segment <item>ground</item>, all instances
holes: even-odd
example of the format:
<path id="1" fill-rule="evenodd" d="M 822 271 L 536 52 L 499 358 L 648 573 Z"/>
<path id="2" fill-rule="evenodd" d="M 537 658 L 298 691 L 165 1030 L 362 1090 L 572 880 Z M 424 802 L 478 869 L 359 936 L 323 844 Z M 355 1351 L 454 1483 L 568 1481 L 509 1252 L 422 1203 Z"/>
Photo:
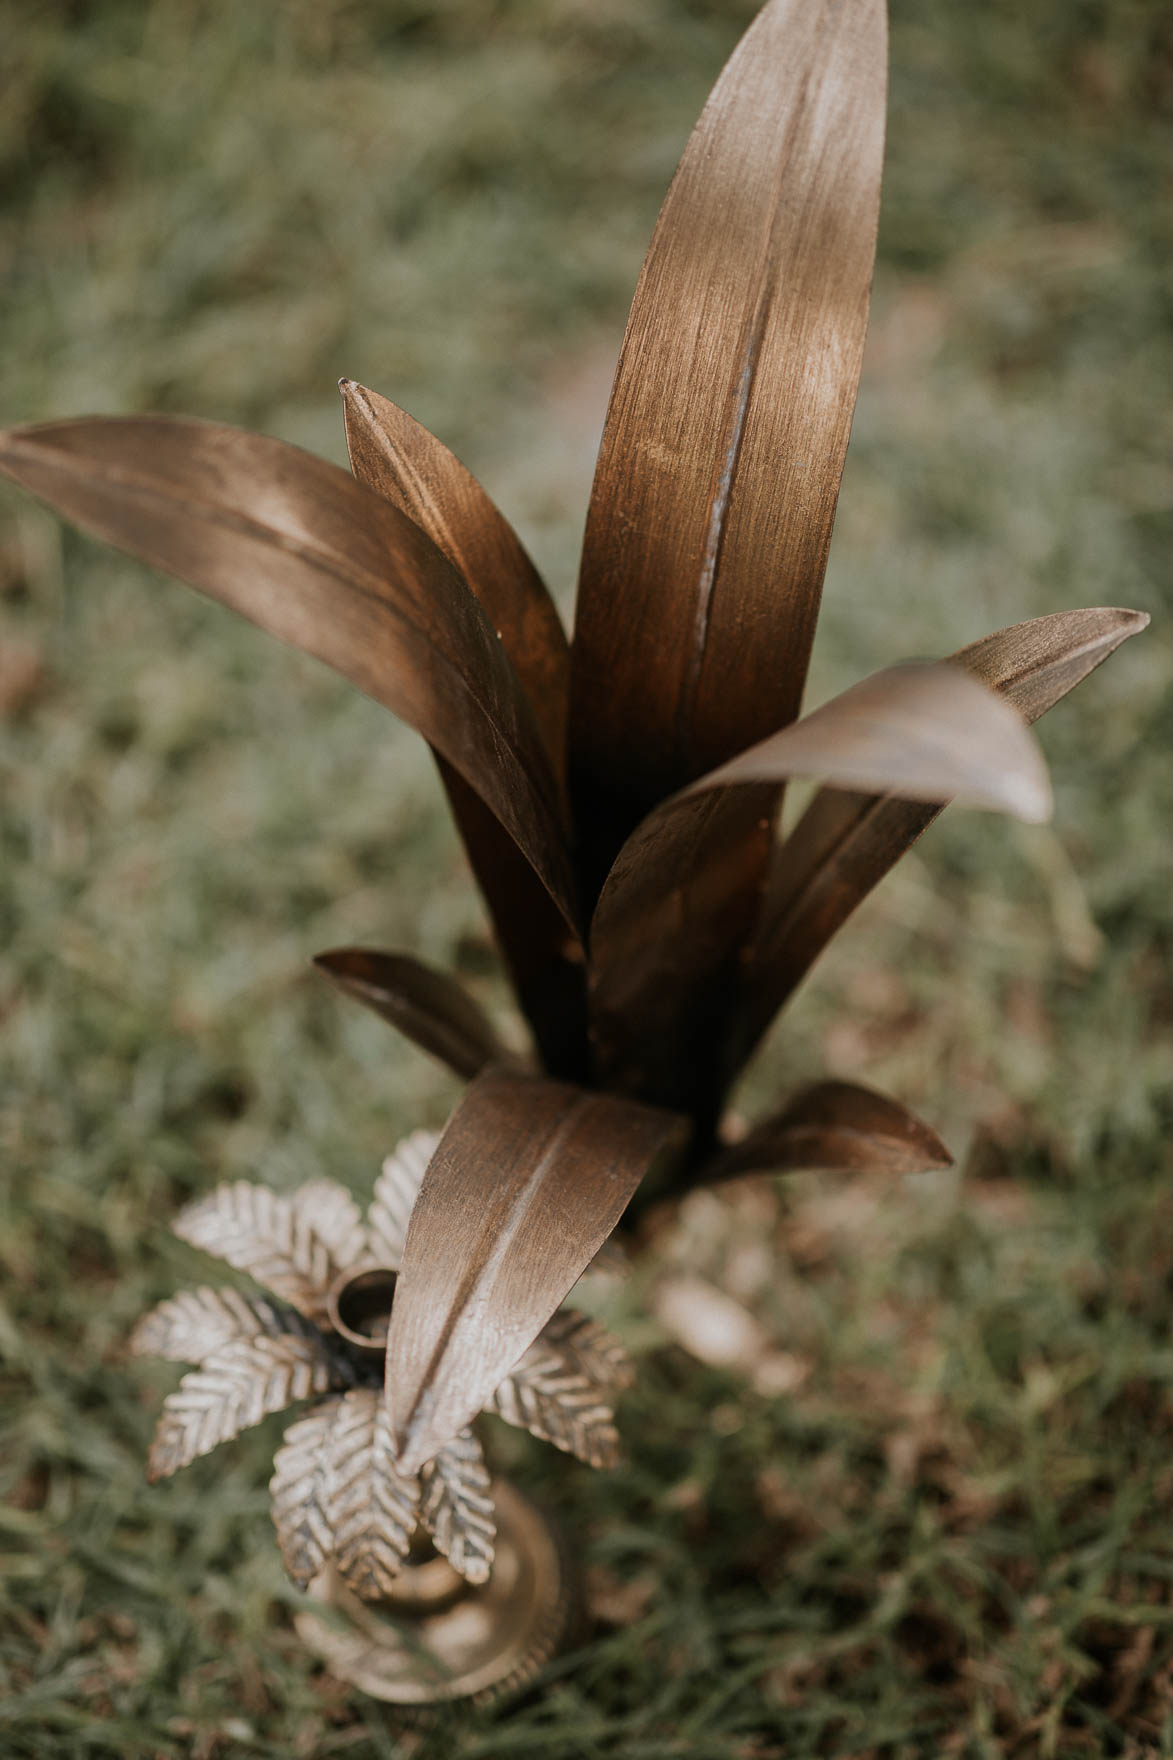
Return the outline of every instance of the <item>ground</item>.
<path id="1" fill-rule="evenodd" d="M 750 1184 L 662 1216 L 613 1320 L 640 1356 L 622 1469 L 595 1475 L 501 1428 L 488 1438 L 499 1463 L 563 1517 L 587 1571 L 594 1625 L 526 1703 L 412 1732 L 317 1669 L 299 1643 L 267 1516 L 269 1425 L 152 1490 L 142 1460 L 168 1374 L 129 1361 L 124 1340 L 142 1308 L 209 1269 L 166 1233 L 176 1206 L 227 1177 L 290 1185 L 325 1170 L 361 1194 L 398 1133 L 445 1119 L 455 1082 L 306 972 L 311 953 L 350 940 L 409 949 L 455 969 L 514 1029 L 484 924 L 422 745 L 335 678 L 187 593 L 76 537 L 15 492 L 0 498 L 0 1387 L 0 1750 L 7 1760 L 238 1760 L 302 1756 L 701 1760 L 1173 1754 L 1173 1201 L 1167 1139 L 1173 1116 L 1170 605 L 1173 27 L 1161 0 L 893 0 L 891 134 L 873 327 L 808 701 L 894 659 L 947 652 L 990 628 L 1071 605 L 1126 604 L 1155 622 L 1041 725 L 1058 797 L 1049 828 L 948 813 L 847 928 L 785 1016 L 737 1099 L 745 1115 L 823 1071 L 873 1082 L 922 1111 L 958 1153 L 949 1175 Z M 454 446 L 501 500 L 567 605 L 598 428 L 628 298 L 663 189 L 704 93 L 754 7 L 743 0 L 292 0 L 273 8 L 211 0 L 0 0 L 8 79 L 0 117 L 0 419 L 158 408 L 242 422 L 341 460 L 340 374 L 394 396 Z M 721 1368 L 699 1363 L 672 1335 L 663 1287 L 683 1275 L 744 1310 L 756 1346 Z"/>

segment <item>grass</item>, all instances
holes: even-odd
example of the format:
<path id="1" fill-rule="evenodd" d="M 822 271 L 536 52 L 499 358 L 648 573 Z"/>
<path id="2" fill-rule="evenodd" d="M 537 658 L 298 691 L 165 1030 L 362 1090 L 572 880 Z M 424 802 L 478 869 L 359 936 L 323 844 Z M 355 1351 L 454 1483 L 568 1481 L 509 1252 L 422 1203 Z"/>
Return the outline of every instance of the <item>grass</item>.
<path id="1" fill-rule="evenodd" d="M 746 1111 L 825 1069 L 883 1086 L 924 1111 L 958 1150 L 957 1172 L 903 1183 L 806 1179 L 698 1196 L 661 1222 L 616 1319 L 641 1354 L 641 1381 L 624 1408 L 628 1464 L 606 1477 L 494 1433 L 499 1462 L 564 1516 L 588 1575 L 594 1626 L 525 1704 L 413 1730 L 320 1672 L 298 1641 L 266 1514 L 270 1427 L 149 1491 L 141 1463 L 165 1379 L 127 1361 L 124 1338 L 146 1304 L 208 1273 L 166 1230 L 177 1204 L 227 1177 L 290 1185 L 323 1169 L 361 1193 L 399 1132 L 443 1120 L 457 1089 L 421 1056 L 305 975 L 313 951 L 349 939 L 403 947 L 455 968 L 505 1013 L 491 948 L 424 750 L 371 703 L 198 599 L 73 536 L 16 494 L 0 500 L 0 1339 L 0 1751 L 7 1760 L 216 1760 L 300 1756 L 707 1760 L 1173 1754 L 1173 1191 L 1168 1180 L 1173 1077 L 1169 602 L 1173 32 L 1158 0 L 893 1 L 893 113 L 872 342 L 837 530 L 810 701 L 878 664 L 952 649 L 988 628 L 1073 604 L 1122 602 L 1153 611 L 1155 625 L 1042 724 L 1058 792 L 1052 828 L 946 815 L 824 959 L 745 1084 Z M 346 372 L 399 399 L 456 447 L 506 506 L 566 602 L 605 390 L 642 248 L 689 124 L 753 6 L 717 0 L 288 1 L 278 9 L 180 0 L 4 0 L 9 87 L 0 114 L 0 253 L 5 421 L 156 407 L 232 419 L 342 458 L 335 379 Z M 650 1317 L 658 1284 L 683 1264 L 752 1312 L 790 1391 L 695 1362 Z"/>

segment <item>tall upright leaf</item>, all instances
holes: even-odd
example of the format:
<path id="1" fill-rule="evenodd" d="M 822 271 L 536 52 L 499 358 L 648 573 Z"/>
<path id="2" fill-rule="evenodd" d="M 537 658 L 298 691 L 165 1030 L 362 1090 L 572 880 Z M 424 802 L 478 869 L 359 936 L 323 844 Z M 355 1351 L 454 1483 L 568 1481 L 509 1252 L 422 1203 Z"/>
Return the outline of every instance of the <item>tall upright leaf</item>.
<path id="1" fill-rule="evenodd" d="M 386 1383 L 400 1468 L 413 1472 L 476 1416 L 552 1314 L 618 1221 L 637 1185 L 655 1161 L 682 1150 L 688 1133 L 684 1119 L 616 1097 L 492 1068 L 471 1085 L 432 1156 L 413 1210 L 398 1278 L 388 1344 Z"/>
<path id="2" fill-rule="evenodd" d="M 792 720 L 799 708 L 858 383 L 872 273 L 884 129 L 886 45 L 884 0 L 770 0 L 735 49 L 692 134 L 662 209 L 636 292 L 613 390 L 588 516 L 572 662 L 571 765 L 589 816 L 618 814 L 624 831 L 667 795 Z"/>
<path id="3" fill-rule="evenodd" d="M 569 684 L 569 648 L 557 610 L 520 540 L 483 488 L 442 442 L 391 401 L 349 380 L 342 381 L 347 439 L 353 473 L 415 521 L 464 578 L 497 631 L 531 705 L 558 785 L 564 780 Z M 585 994 L 582 953 L 537 877 L 477 793 L 440 757 L 439 765 L 450 805 L 523 1008 L 532 1025 L 546 1067 L 555 1075 L 586 1076 L 588 1065 L 585 1036 Z"/>
<path id="4" fill-rule="evenodd" d="M 830 939 L 870 891 L 942 810 L 945 800 L 930 804 L 882 795 L 823 788 L 777 853 L 760 927 L 744 969 L 733 1047 L 734 1066 L 739 1066 Z M 958 651 L 952 659 L 1005 696 L 1028 722 L 1034 722 L 1086 677 L 1126 639 L 1148 626 L 1147 614 L 1120 608 L 1086 608 L 1038 618 L 1000 630 Z"/>
<path id="5" fill-rule="evenodd" d="M 341 382 L 349 457 L 355 477 L 384 496 L 421 527 L 465 581 L 484 608 L 513 665 L 543 736 L 551 767 L 560 780 L 564 772 L 569 688 L 569 646 L 557 609 L 518 536 L 482 486 L 453 453 L 425 427 L 385 397 L 344 378 Z"/>
<path id="6" fill-rule="evenodd" d="M 283 443 L 220 425 L 166 417 L 81 420 L 14 430 L 0 436 L 0 469 L 87 530 L 176 575 L 237 610 L 279 638 L 324 660 L 423 734 L 482 798 L 524 854 L 573 930 L 575 910 L 560 795 L 531 712 L 493 626 L 468 588 L 420 528 L 380 497 L 333 466 Z"/>

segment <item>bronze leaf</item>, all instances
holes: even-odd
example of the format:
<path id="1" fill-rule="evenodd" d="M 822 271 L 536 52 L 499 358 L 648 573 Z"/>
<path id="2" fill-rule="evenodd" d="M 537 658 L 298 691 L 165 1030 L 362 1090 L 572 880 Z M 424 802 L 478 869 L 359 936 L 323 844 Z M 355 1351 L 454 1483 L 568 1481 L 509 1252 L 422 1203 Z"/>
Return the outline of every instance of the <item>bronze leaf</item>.
<path id="1" fill-rule="evenodd" d="M 422 528 L 468 584 L 496 630 L 531 705 L 558 787 L 563 789 L 569 685 L 569 648 L 557 610 L 516 534 L 476 479 L 438 439 L 394 403 L 346 379 L 341 382 L 350 459 L 355 476 L 385 497 Z M 479 795 L 443 757 L 437 760 L 454 816 L 522 1006 L 533 1028 L 545 1067 L 553 1074 L 581 1080 L 587 1075 L 585 987 L 581 949 L 537 876 Z"/>
<path id="2" fill-rule="evenodd" d="M 411 1215 L 428 1165 L 442 1134 L 419 1129 L 400 1142 L 382 1164 L 368 1214 L 369 1253 L 375 1262 L 392 1270 L 399 1269 Z M 615 1236 L 606 1239 L 581 1275 L 621 1279 L 631 1274 L 630 1260 Z M 625 1357 L 618 1340 L 609 1340 L 609 1348 Z M 616 1381 L 620 1376 L 617 1357 L 611 1372 Z M 561 1317 L 556 1314 L 548 1324 L 555 1327 Z"/>
<path id="3" fill-rule="evenodd" d="M 572 657 L 571 770 L 584 821 L 610 820 L 610 848 L 661 799 L 794 718 L 799 708 L 858 383 L 875 247 L 885 117 L 886 24 L 883 0 L 772 0 L 754 20 L 720 76 L 688 143 L 664 203 L 637 287 L 612 393 L 587 520 Z M 769 839 L 758 836 L 758 871 L 764 865 Z"/>
<path id="4" fill-rule="evenodd" d="M 629 1101 L 514 1072 L 489 1069 L 473 1083 L 450 1121 L 426 1172 L 408 1230 L 388 1339 L 387 1380 L 397 1454 L 407 1471 L 422 1465 L 476 1416 L 552 1314 L 616 1224 L 640 1181 L 655 1161 L 682 1153 L 689 1132 L 685 1119 Z"/>
<path id="5" fill-rule="evenodd" d="M 470 587 L 497 632 L 534 712 L 552 770 L 560 783 L 564 775 L 569 686 L 569 646 L 557 609 L 516 533 L 476 478 L 429 430 L 388 399 L 344 378 L 340 383 L 351 467 L 356 478 L 381 494 L 421 527 Z"/>
<path id="6" fill-rule="evenodd" d="M 746 960 L 731 1051 L 734 1069 L 740 1066 L 824 947 L 858 905 L 942 810 L 946 797 L 934 804 L 826 788 L 820 790 L 776 855 L 759 928 Z M 1119 608 L 1086 608 L 1037 618 L 1000 630 L 958 651 L 952 659 L 1006 697 L 1032 723 L 1059 701 L 1128 638 L 1148 626 L 1148 614 Z"/>
<path id="7" fill-rule="evenodd" d="M 1008 813 L 1028 822 L 1041 822 L 1050 816 L 1052 801 L 1045 762 L 1036 741 L 1026 731 L 1023 715 L 956 663 L 893 666 L 871 675 L 827 703 L 745 751 L 691 785 L 683 797 L 746 784 L 773 782 L 797 775 L 818 776 L 838 787 L 880 787 L 905 799 L 938 801 L 944 787 L 963 805 Z"/>
<path id="8" fill-rule="evenodd" d="M 503 1044 L 487 1014 L 453 977 L 409 955 L 347 946 L 315 956 L 313 964 L 343 990 L 367 1006 L 464 1079 L 473 1077 L 491 1062 L 514 1064 L 518 1060 Z"/>
<path id="9" fill-rule="evenodd" d="M 828 1080 L 802 1090 L 779 1112 L 758 1124 L 739 1142 L 722 1150 L 707 1164 L 701 1176 L 706 1184 L 754 1173 L 808 1169 L 865 1170 L 910 1173 L 951 1167 L 953 1157 L 935 1132 L 898 1102 L 858 1084 Z"/>
<path id="10" fill-rule="evenodd" d="M 332 465 L 281 442 L 216 424 L 167 416 L 78 420 L 19 429 L 0 435 L 0 469 L 79 525 L 231 606 L 279 638 L 322 659 L 422 733 L 490 807 L 539 876 L 573 931 L 576 927 L 574 895 L 560 795 L 529 705 L 493 626 L 470 591 L 422 530 L 385 500 Z"/>
<path id="11" fill-rule="evenodd" d="M 805 774 L 851 788 L 864 779 L 923 800 L 955 793 L 974 805 L 1005 810 L 1029 819 L 1044 818 L 1051 804 L 1045 762 L 1018 713 L 957 666 L 892 667 L 865 680 L 698 781 L 651 814 L 625 844 L 604 887 L 591 928 L 593 1021 L 602 1075 L 652 1103 L 680 1106 L 723 1078 L 724 1068 L 714 1054 L 713 1021 L 727 1000 L 733 965 L 746 933 L 744 873 L 737 836 L 724 845 L 720 832 L 727 816 L 742 812 L 736 797 L 743 789 L 756 799 L 759 785 Z"/>

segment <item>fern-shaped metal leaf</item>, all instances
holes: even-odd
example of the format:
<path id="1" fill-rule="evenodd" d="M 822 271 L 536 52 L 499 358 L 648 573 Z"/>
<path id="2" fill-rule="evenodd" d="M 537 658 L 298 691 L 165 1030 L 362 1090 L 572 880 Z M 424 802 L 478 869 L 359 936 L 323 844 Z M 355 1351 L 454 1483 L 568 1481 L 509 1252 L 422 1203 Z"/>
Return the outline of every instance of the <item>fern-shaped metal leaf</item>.
<path id="1" fill-rule="evenodd" d="M 320 1179 L 305 1183 L 292 1194 L 292 1203 L 298 1215 L 328 1248 L 332 1261 L 340 1272 L 350 1269 L 363 1260 L 367 1249 L 367 1235 L 360 1208 L 351 1195 L 334 1180 Z"/>
<path id="2" fill-rule="evenodd" d="M 229 1288 L 202 1287 L 164 1300 L 139 1321 L 128 1344 L 133 1354 L 198 1364 L 228 1344 L 284 1335 L 319 1337 L 316 1327 L 291 1307 Z"/>
<path id="3" fill-rule="evenodd" d="M 399 1269 L 412 1210 L 429 1163 L 440 1140 L 440 1133 L 420 1130 L 406 1137 L 383 1162 L 368 1215 L 369 1251 L 379 1264 L 393 1270 Z"/>
<path id="4" fill-rule="evenodd" d="M 620 1391 L 630 1387 L 635 1379 L 634 1365 L 624 1345 L 600 1323 L 573 1309 L 563 1309 L 556 1313 L 547 1324 L 540 1341 L 560 1350 L 590 1379 L 604 1389 Z"/>
<path id="5" fill-rule="evenodd" d="M 606 1383 L 589 1373 L 583 1363 L 592 1360 L 592 1345 L 576 1337 L 574 1327 L 560 1328 L 554 1323 L 564 1319 L 583 1321 L 582 1315 L 557 1315 L 523 1355 L 513 1372 L 500 1383 L 486 1409 L 592 1466 L 602 1468 L 613 1467 L 618 1461 L 618 1435 Z"/>
<path id="6" fill-rule="evenodd" d="M 270 1483 L 273 1519 L 282 1556 L 290 1578 L 300 1587 L 306 1587 L 320 1573 L 331 1555 L 333 1540 L 328 1507 L 331 1446 L 340 1403 L 337 1398 L 325 1401 L 289 1426 L 274 1460 L 274 1474 Z"/>
<path id="7" fill-rule="evenodd" d="M 471 1430 L 464 1430 L 421 1470 L 420 1519 L 431 1535 L 438 1550 L 445 1555 L 456 1570 L 472 1584 L 487 1582 L 493 1561 L 496 1531 L 494 1507 L 490 1493 L 490 1480 L 479 1443 Z"/>
<path id="8" fill-rule="evenodd" d="M 419 1507 L 419 1480 L 399 1474 L 392 1449 L 390 1419 L 381 1395 L 370 1388 L 348 1392 L 333 1415 L 327 1510 L 336 1566 L 349 1587 L 362 1599 L 379 1600 L 389 1591 L 407 1555 Z"/>
<path id="9" fill-rule="evenodd" d="M 166 1398 L 148 1459 L 148 1476 L 153 1481 L 169 1475 L 273 1413 L 301 1399 L 345 1387 L 354 1381 L 354 1370 L 320 1333 L 302 1332 L 229 1343 L 207 1355 L 200 1368 L 184 1376 L 176 1390 Z"/>
<path id="10" fill-rule="evenodd" d="M 246 1273 L 314 1320 L 324 1319 L 327 1290 L 347 1265 L 338 1263 L 330 1244 L 311 1223 L 308 1215 L 322 1206 L 311 1201 L 303 1211 L 297 1196 L 278 1195 L 264 1187 L 243 1181 L 224 1185 L 181 1211 L 173 1226 L 176 1235 Z M 330 1221 L 337 1222 L 336 1210 Z"/>

